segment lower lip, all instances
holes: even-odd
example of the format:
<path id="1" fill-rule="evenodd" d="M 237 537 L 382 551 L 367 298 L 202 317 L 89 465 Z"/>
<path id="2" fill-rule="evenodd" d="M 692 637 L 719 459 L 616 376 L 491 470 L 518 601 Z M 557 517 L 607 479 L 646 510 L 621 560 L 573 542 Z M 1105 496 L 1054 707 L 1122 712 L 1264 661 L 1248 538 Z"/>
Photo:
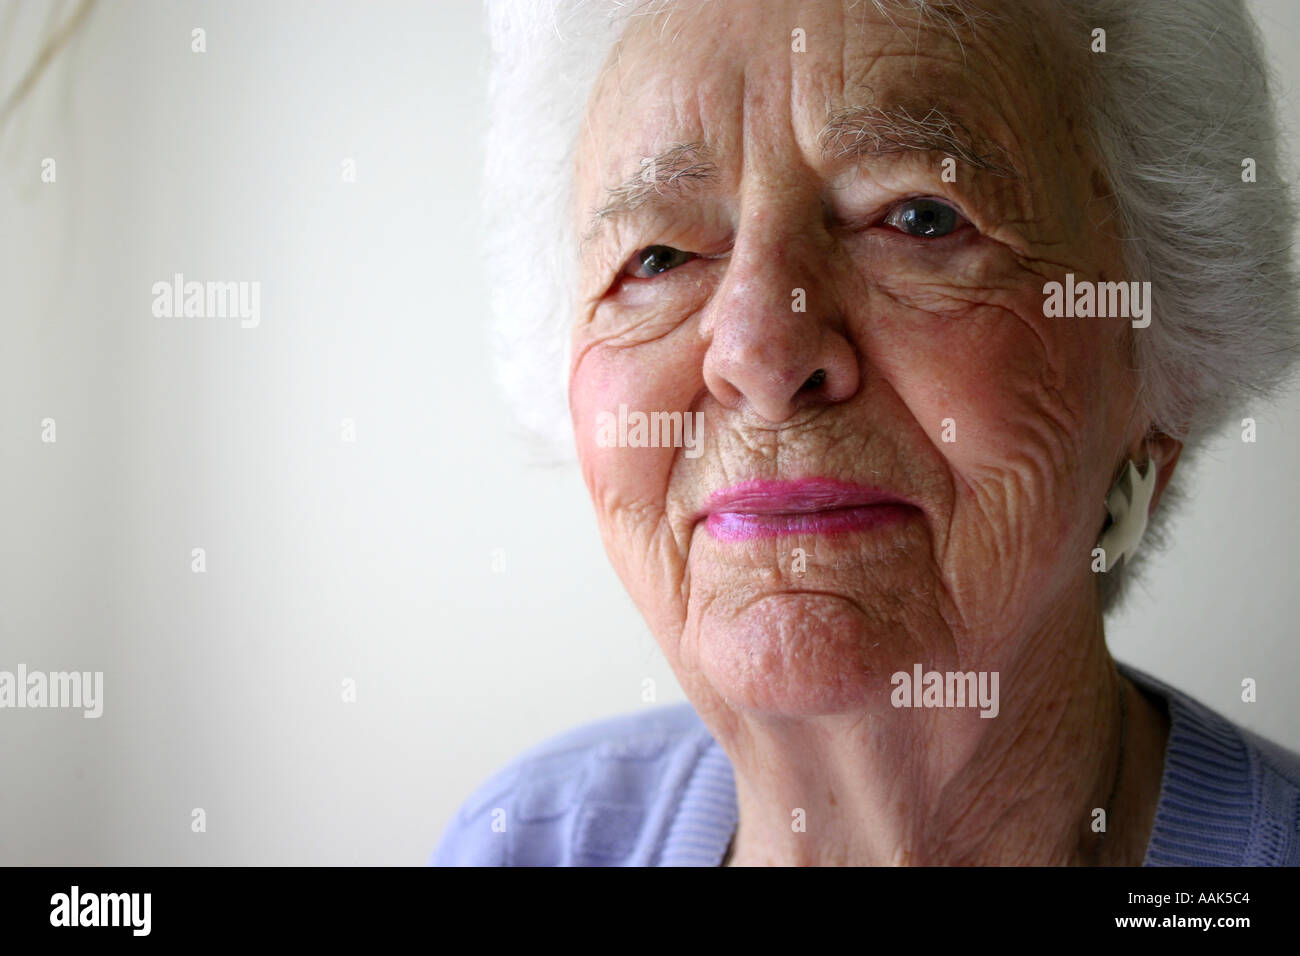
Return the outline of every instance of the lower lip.
<path id="1" fill-rule="evenodd" d="M 786 535 L 817 534 L 830 534 L 869 530 L 895 524 L 904 520 L 914 508 L 900 504 L 882 504 L 796 513 L 765 513 L 715 512 L 708 515 L 705 528 L 713 538 L 723 541 L 742 541 Z"/>

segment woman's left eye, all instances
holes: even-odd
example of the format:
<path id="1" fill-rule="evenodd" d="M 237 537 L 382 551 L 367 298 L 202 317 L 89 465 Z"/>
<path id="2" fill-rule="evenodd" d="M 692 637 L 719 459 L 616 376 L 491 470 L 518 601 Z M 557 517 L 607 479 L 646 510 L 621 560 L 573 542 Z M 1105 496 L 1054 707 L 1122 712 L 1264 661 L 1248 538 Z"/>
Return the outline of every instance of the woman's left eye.
<path id="1" fill-rule="evenodd" d="M 654 245 L 638 251 L 629 261 L 623 271 L 625 275 L 640 278 L 650 278 L 697 258 L 696 254 L 661 245 Z"/>
<path id="2" fill-rule="evenodd" d="M 904 201 L 893 208 L 885 218 L 884 223 L 910 236 L 922 238 L 938 238 L 948 235 L 967 222 L 953 207 L 937 199 L 921 198 Z"/>

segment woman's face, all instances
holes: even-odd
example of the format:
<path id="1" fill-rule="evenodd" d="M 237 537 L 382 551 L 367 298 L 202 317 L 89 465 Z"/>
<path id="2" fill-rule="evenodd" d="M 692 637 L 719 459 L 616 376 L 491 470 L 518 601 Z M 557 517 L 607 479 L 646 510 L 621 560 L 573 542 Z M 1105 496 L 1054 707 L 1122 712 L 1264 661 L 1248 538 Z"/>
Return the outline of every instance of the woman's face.
<path id="1" fill-rule="evenodd" d="M 1116 468 L 1147 426 L 1134 415 L 1136 381 L 1128 358 L 1133 330 L 1124 318 L 1045 318 L 1043 286 L 1047 281 L 1126 281 L 1106 186 L 1091 158 L 1061 52 L 1038 37 L 1044 19 L 1028 9 L 961 33 L 934 19 L 918 23 L 903 5 L 885 17 L 869 3 L 772 1 L 756 16 L 749 2 L 684 0 L 670 14 L 636 19 L 592 94 L 577 167 L 582 264 L 569 393 L 579 454 L 609 555 L 696 707 L 792 715 L 855 713 L 888 707 L 891 674 L 900 670 L 1004 670 L 1033 653 L 1070 652 L 1050 643 L 1098 606 L 1091 553 L 1105 517 L 1104 499 Z M 700 448 L 618 447 L 609 423 L 624 413 L 700 413 Z"/>

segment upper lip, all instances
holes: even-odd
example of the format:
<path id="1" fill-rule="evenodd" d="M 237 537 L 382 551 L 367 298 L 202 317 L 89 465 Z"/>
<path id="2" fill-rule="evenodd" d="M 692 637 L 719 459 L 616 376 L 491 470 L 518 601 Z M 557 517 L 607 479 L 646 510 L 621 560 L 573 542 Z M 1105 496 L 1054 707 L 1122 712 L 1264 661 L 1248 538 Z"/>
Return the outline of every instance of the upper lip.
<path id="1" fill-rule="evenodd" d="M 713 491 L 699 517 L 717 513 L 762 514 L 801 514 L 856 507 L 890 504 L 912 504 L 908 500 L 890 491 L 831 478 L 816 477 L 793 480 L 751 480 Z"/>

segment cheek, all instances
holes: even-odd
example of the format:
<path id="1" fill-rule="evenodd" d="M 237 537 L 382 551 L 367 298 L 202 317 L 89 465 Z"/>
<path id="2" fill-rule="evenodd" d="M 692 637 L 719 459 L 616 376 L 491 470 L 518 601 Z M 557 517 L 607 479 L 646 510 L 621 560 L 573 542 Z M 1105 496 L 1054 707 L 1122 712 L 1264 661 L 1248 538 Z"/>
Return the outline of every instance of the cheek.
<path id="1" fill-rule="evenodd" d="M 681 450 L 670 447 L 647 447 L 637 437 L 648 433 L 637 429 L 637 417 L 662 412 L 687 412 L 698 392 L 700 360 L 687 343 L 674 347 L 675 335 L 629 347 L 575 340 L 569 395 L 577 449 L 585 480 L 598 510 L 607 515 L 635 503 L 639 514 L 661 513 L 673 463 Z"/>
<path id="2" fill-rule="evenodd" d="M 1112 327 L 1042 316 L 1041 285 L 1025 283 L 1009 292 L 961 291 L 966 304 L 937 314 L 895 309 L 878 324 L 880 368 L 945 460 L 954 484 L 954 532 L 960 539 L 962 526 L 986 539 L 1013 540 L 1032 525 L 1041 539 L 1076 537 L 1093 515 L 1087 509 L 1096 469 L 1103 469 L 1113 416 L 1114 390 L 1107 388 L 1111 351 L 1122 347 L 1122 334 Z"/>
<path id="3" fill-rule="evenodd" d="M 921 312 L 907 307 L 883 310 L 875 332 L 880 369 L 950 464 L 976 477 L 982 466 L 992 467 L 1038 448 L 1055 459 L 1068 458 L 1093 445 L 1093 433 L 1105 417 L 1107 394 L 1097 394 L 1105 376 L 1107 351 L 1115 346 L 1113 329 L 1042 316 L 1042 296 L 1033 284 L 1011 291 L 961 289 L 961 302 L 947 309 Z"/>

